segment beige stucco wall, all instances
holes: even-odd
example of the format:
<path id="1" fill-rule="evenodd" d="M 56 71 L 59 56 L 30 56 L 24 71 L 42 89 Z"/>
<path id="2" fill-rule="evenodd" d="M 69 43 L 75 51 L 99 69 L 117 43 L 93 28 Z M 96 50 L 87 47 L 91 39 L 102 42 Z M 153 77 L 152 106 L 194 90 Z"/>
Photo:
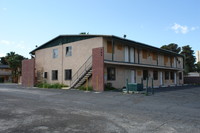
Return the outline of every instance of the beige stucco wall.
<path id="1" fill-rule="evenodd" d="M 183 68 L 183 58 L 181 57 L 177 57 L 178 61 L 177 62 L 177 68 Z"/>
<path id="2" fill-rule="evenodd" d="M 0 69 L 0 76 L 1 76 L 4 75 L 2 76 L 7 75 L 12 75 L 12 73 L 11 69 Z"/>
<path id="3" fill-rule="evenodd" d="M 133 70 L 135 70 L 136 74 L 135 79 L 136 79 L 136 83 L 141 83 L 141 80 L 143 76 L 143 70 L 148 70 L 149 76 L 148 86 L 151 87 L 152 85 L 153 72 L 154 70 L 158 71 L 158 80 L 153 80 L 153 85 L 154 87 L 165 86 L 175 85 L 173 80 L 172 81 L 169 74 L 169 80 L 165 80 L 165 71 L 167 70 L 155 69 L 143 68 L 139 67 L 129 66 L 122 66 L 116 65 L 106 64 L 104 70 L 104 76 L 105 84 L 108 83 L 112 83 L 112 86 L 116 88 L 121 88 L 125 86 L 126 86 L 126 80 L 127 78 L 130 83 L 131 79 L 131 75 L 130 71 Z M 107 80 L 107 67 L 114 67 L 116 72 L 116 79 L 113 81 L 111 81 Z M 175 72 L 177 73 L 176 76 L 177 83 L 176 85 L 182 85 L 183 83 L 183 79 L 181 80 L 179 80 L 179 76 L 177 71 Z M 163 83 L 161 86 L 161 81 L 160 72 L 164 73 L 163 74 Z M 147 80 L 143 80 L 143 84 L 146 89 Z M 142 75 L 137 75 L 140 73 Z M 171 72 L 170 70 L 169 72 Z"/>
<path id="4" fill-rule="evenodd" d="M 35 55 L 36 55 L 35 59 L 36 67 L 36 73 L 40 72 L 38 71 L 44 72 L 48 72 L 48 77 L 46 81 L 46 82 L 51 83 L 62 83 L 68 85 L 69 85 L 70 81 L 64 79 L 65 77 L 65 69 L 72 69 L 72 77 L 77 71 L 85 62 L 92 54 L 92 50 L 93 48 L 102 47 L 103 45 L 103 41 L 102 37 L 96 37 L 94 38 L 88 39 L 74 42 L 56 46 L 39 50 L 36 51 Z M 52 80 L 52 70 L 58 70 L 58 80 Z M 72 46 L 72 56 L 66 56 L 66 47 L 68 46 Z M 58 50 L 58 58 L 53 58 L 52 52 L 56 47 Z M 37 78 L 40 79 L 40 77 Z"/>
<path id="5" fill-rule="evenodd" d="M 132 47 L 135 49 L 135 62 L 133 63 L 138 63 L 138 50 L 139 52 L 139 60 L 141 64 L 157 65 L 157 60 L 154 60 L 153 58 L 153 54 L 151 53 L 157 53 L 158 59 L 158 65 L 161 66 L 171 67 L 171 65 L 172 63 L 172 67 L 175 67 L 177 63 L 177 67 L 179 68 L 183 68 L 183 59 L 182 57 L 178 57 L 161 53 L 155 51 L 151 51 L 147 49 L 146 48 L 148 54 L 147 55 L 147 59 L 143 58 L 143 50 L 141 48 L 139 49 L 133 45 Z M 114 61 L 118 61 L 123 62 L 125 61 L 125 48 L 126 44 L 121 43 L 123 42 L 118 41 L 114 41 L 114 50 L 113 57 Z M 111 41 L 113 40 L 105 39 L 104 37 L 103 41 L 104 51 L 104 56 L 105 60 L 112 60 L 112 53 L 108 53 L 107 50 L 107 41 Z M 164 59 L 165 55 L 168 59 L 168 60 L 165 65 L 164 63 Z M 120 51 L 117 47 L 117 45 L 122 45 L 122 49 Z M 173 58 L 175 60 L 171 62 L 171 58 Z M 180 63 L 176 60 L 177 57 Z M 130 48 L 131 48 L 130 44 L 129 47 Z"/>
<path id="6" fill-rule="evenodd" d="M 150 51 L 148 51 L 147 59 L 144 59 L 142 55 L 143 54 L 141 50 L 140 55 L 141 59 L 140 57 L 140 63 L 144 64 L 157 65 L 157 60 L 153 60 L 153 57 Z"/>

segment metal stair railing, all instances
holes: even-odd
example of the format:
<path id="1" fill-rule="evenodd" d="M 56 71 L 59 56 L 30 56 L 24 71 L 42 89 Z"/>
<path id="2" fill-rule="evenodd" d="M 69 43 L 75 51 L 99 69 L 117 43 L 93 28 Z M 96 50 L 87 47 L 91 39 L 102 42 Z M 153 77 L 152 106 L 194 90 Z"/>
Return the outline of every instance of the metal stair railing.
<path id="1" fill-rule="evenodd" d="M 84 75 L 85 74 L 92 68 L 92 54 L 86 61 L 77 71 L 72 77 L 72 78 L 70 82 L 70 88 L 74 87 L 78 82 L 79 80 L 80 82 L 80 80 Z"/>

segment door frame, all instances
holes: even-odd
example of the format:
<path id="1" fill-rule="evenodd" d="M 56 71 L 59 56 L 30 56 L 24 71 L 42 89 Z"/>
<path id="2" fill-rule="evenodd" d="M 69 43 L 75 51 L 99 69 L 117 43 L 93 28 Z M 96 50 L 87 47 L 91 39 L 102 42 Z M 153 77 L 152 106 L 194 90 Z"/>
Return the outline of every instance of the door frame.
<path id="1" fill-rule="evenodd" d="M 135 69 L 131 69 L 130 72 L 130 77 L 131 83 L 136 83 L 136 73 Z"/>

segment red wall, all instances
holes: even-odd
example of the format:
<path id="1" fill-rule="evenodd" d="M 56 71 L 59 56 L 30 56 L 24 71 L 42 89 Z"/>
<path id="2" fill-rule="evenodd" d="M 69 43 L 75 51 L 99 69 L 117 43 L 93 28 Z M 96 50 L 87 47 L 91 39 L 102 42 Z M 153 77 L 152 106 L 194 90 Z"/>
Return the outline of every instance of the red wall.
<path id="1" fill-rule="evenodd" d="M 22 62 L 22 86 L 27 87 L 33 87 L 35 83 L 35 59 L 33 58 L 34 59 L 24 60 Z"/>
<path id="2" fill-rule="evenodd" d="M 104 91 L 104 51 L 103 47 L 99 47 L 101 48 L 94 48 L 92 51 L 92 85 L 94 90 L 99 91 Z"/>

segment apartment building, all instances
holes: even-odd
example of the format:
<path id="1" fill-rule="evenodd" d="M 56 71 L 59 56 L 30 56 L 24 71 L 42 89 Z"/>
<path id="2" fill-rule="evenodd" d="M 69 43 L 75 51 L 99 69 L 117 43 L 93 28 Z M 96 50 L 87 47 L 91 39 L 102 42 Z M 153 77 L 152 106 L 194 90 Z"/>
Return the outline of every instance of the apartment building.
<path id="1" fill-rule="evenodd" d="M 32 59 L 34 66 L 34 79 L 36 79 L 36 82 L 61 83 L 68 85 L 72 88 L 75 88 L 82 85 L 86 83 L 93 87 L 93 89 L 99 91 L 104 91 L 104 84 L 110 84 L 116 88 L 121 88 L 125 86 L 127 79 L 129 83 L 139 83 L 143 82 L 145 87 L 148 79 L 148 86 L 151 86 L 153 82 L 154 87 L 170 86 L 181 85 L 183 84 L 183 76 L 184 60 L 182 55 L 169 51 L 158 48 L 138 42 L 115 36 L 111 35 L 62 35 L 57 37 L 38 47 L 30 52 L 34 58 Z M 23 79 L 22 82 L 23 85 Z"/>
<path id="2" fill-rule="evenodd" d="M 12 82 L 12 71 L 9 66 L 10 65 L 4 65 L 0 64 L 0 83 Z"/>
<path id="3" fill-rule="evenodd" d="M 196 62 L 199 62 L 200 60 L 200 51 L 196 51 Z"/>

